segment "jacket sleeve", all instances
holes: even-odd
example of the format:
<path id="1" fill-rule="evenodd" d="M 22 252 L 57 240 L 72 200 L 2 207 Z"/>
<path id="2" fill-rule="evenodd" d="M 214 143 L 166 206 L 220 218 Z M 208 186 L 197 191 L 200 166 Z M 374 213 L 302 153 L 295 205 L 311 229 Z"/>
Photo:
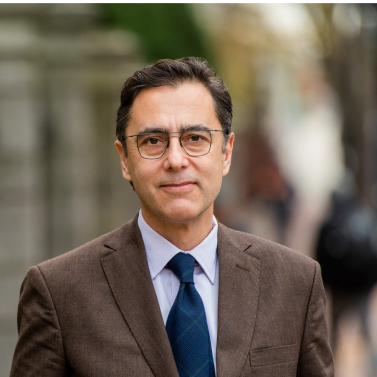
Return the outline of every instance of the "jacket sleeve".
<path id="1" fill-rule="evenodd" d="M 19 337 L 14 354 L 10 377 L 64 377 L 68 376 L 68 371 L 67 364 L 65 360 L 64 350 L 61 332 L 57 315 L 51 296 L 45 281 L 38 267 L 32 267 L 27 274 L 22 284 L 19 303 L 17 321 Z"/>
<path id="2" fill-rule="evenodd" d="M 321 276 L 320 268 L 317 262 L 316 263 L 313 284 L 308 306 L 304 331 L 298 364 L 297 373 L 298 377 L 334 377 L 334 368 L 333 357 L 329 342 L 328 331 L 326 316 L 326 298 Z"/>

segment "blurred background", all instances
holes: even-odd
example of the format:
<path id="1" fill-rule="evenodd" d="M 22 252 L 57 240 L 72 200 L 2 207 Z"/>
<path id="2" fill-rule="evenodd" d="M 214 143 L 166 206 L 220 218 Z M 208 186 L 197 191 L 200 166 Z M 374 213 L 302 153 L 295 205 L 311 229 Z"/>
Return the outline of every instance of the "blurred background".
<path id="1" fill-rule="evenodd" d="M 320 261 L 328 299 L 328 313 L 337 377 L 372 377 L 377 375 L 377 101 L 377 6 L 368 4 L 0 4 L 0 377 L 8 376 L 17 336 L 16 317 L 20 285 L 29 267 L 79 246 L 133 218 L 139 208 L 138 198 L 123 178 L 115 148 L 115 115 L 123 82 L 133 72 L 158 59 L 197 56 L 206 58 L 229 88 L 234 104 L 234 129 L 236 140 L 231 172 L 225 179 L 215 206 L 216 217 L 228 226 L 279 242 Z"/>

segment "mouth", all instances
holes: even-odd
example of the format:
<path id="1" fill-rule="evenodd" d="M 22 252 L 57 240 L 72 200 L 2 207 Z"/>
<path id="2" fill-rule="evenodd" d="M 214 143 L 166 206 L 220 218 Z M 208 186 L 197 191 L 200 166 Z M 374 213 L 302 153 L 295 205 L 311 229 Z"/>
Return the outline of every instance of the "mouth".
<path id="1" fill-rule="evenodd" d="M 175 183 L 170 183 L 162 185 L 161 186 L 164 190 L 173 191 L 186 191 L 191 189 L 197 184 L 191 181 L 183 181 L 185 182 Z"/>

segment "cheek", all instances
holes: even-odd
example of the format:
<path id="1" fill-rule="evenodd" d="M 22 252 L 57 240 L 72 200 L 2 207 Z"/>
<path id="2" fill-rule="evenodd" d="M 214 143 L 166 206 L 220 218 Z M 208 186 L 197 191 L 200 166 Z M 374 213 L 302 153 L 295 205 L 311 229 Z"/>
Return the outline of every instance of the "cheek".
<path id="1" fill-rule="evenodd" d="M 137 193 L 143 193 L 154 192 L 155 188 L 155 183 L 158 179 L 158 175 L 159 167 L 152 164 L 148 163 L 150 161 L 144 160 L 147 162 L 141 161 L 141 163 L 134 164 L 130 166 L 130 174 L 135 187 Z"/>
<path id="2" fill-rule="evenodd" d="M 218 193 L 220 189 L 222 181 L 222 177 L 223 167 L 222 163 L 218 163 L 214 164 L 213 163 L 208 166 L 208 168 L 204 176 L 204 179 L 206 183 L 206 187 L 208 191 L 212 193 L 212 195 Z"/>

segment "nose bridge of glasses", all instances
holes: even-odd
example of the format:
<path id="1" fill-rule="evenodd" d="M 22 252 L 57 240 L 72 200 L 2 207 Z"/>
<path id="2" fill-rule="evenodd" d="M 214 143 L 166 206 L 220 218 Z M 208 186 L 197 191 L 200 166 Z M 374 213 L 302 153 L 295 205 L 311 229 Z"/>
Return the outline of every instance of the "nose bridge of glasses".
<path id="1" fill-rule="evenodd" d="M 170 139 L 173 138 L 178 138 L 180 147 L 184 149 L 183 144 L 182 146 L 182 141 L 181 139 L 182 133 L 178 134 L 180 135 L 166 135 L 166 136 L 168 140 L 167 147 L 165 148 L 169 148 L 170 144 Z"/>

